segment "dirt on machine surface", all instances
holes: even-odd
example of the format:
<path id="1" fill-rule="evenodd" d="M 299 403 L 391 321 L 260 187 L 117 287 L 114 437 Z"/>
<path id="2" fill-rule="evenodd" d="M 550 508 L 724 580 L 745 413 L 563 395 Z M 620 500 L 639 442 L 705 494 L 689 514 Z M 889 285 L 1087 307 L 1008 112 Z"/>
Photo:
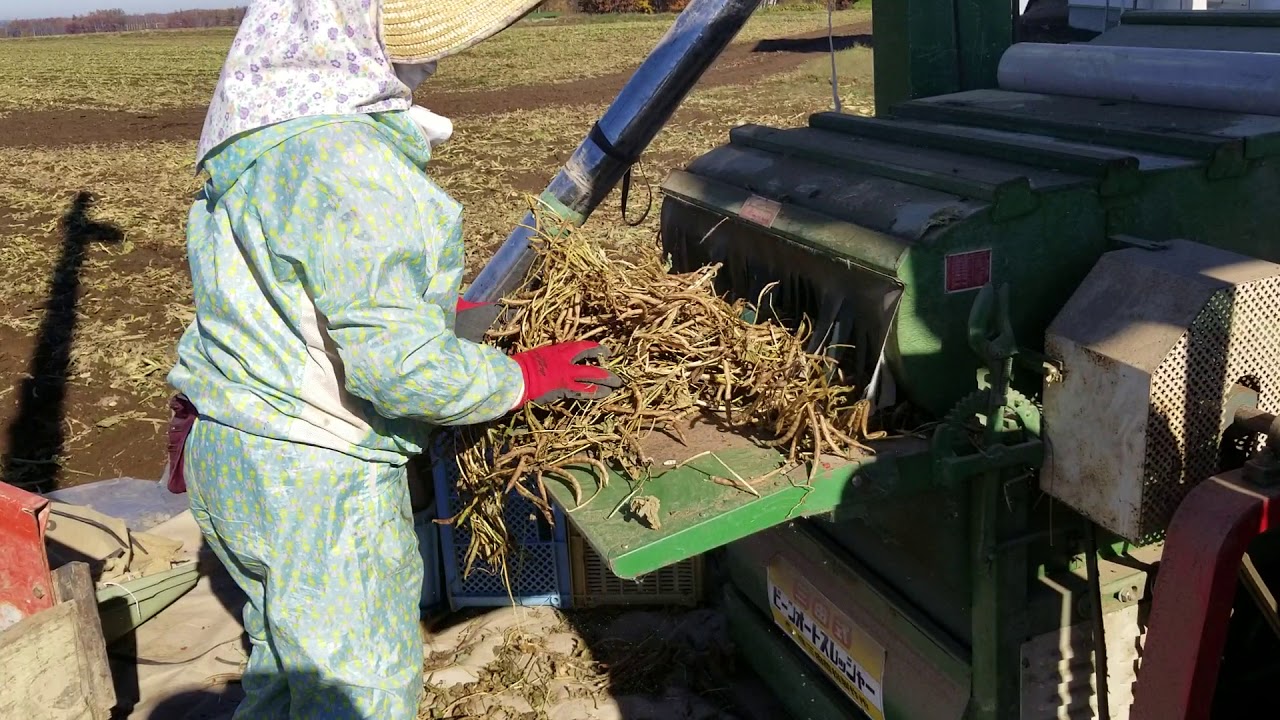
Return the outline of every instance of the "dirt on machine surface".
<path id="1" fill-rule="evenodd" d="M 14 111 L 0 118 L 0 147 L 40 146 L 45 147 L 97 143 L 169 141 L 194 141 L 201 133 L 206 105 L 171 110 L 139 112 L 103 110 Z M 428 82 L 416 99 L 438 113 L 453 118 L 486 115 L 514 111 L 609 102 L 634 73 L 634 66 L 612 74 L 550 84 L 516 86 L 492 90 L 433 93 Z M 702 79 L 699 87 L 745 85 L 766 76 L 793 70 L 815 55 L 830 50 L 826 32 L 812 32 L 792 37 L 731 45 Z M 865 22 L 835 27 L 836 49 L 871 44 L 871 24 Z"/>

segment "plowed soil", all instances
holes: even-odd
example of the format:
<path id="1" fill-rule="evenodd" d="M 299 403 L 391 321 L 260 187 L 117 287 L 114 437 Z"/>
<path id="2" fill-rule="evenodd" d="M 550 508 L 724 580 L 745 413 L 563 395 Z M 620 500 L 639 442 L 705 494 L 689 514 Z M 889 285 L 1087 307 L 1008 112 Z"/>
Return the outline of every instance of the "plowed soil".
<path id="1" fill-rule="evenodd" d="M 134 112 L 95 110 L 72 110 L 25 112 L 15 111 L 0 119 L 0 147 L 36 146 L 51 147 L 91 143 L 195 140 L 201 132 L 206 106 L 194 105 L 188 108 L 155 112 Z M 480 116 L 523 109 L 603 103 L 613 98 L 635 71 L 635 66 L 616 73 L 558 83 L 518 86 L 475 92 L 432 93 L 427 87 L 418 93 L 417 102 L 449 118 Z M 816 53 L 828 52 L 829 46 L 825 31 L 789 38 L 733 45 L 715 62 L 698 87 L 710 87 L 747 84 L 764 76 L 793 70 Z M 836 27 L 836 49 L 871 44 L 870 22 Z"/>
<path id="2" fill-rule="evenodd" d="M 54 278 L 45 293 L 21 299 L 33 308 L 47 306 L 59 327 L 31 334 L 0 327 L 0 456 L 0 474 L 4 480 L 29 487 L 68 486 L 115 476 L 157 478 L 164 466 L 164 433 L 168 410 L 159 399 L 140 405 L 137 399 L 68 372 L 70 343 L 86 292 L 74 283 L 58 283 Z M 206 107 L 197 104 L 173 111 L 137 112 L 74 110 L 9 113 L 0 118 L 0 147 L 62 148 L 90 144 L 196 141 L 201 131 Z M 518 110 L 607 104 L 635 71 L 634 66 L 605 76 L 479 92 L 431 93 L 428 86 L 416 101 L 450 118 L 484 116 Z M 788 38 L 736 44 L 723 54 L 703 78 L 700 87 L 749 85 L 763 77 L 794 70 L 807 60 L 829 51 L 827 33 L 815 32 Z M 837 50 L 871 43 L 869 21 L 835 28 Z M 115 270 L 128 271 L 119 262 L 159 263 L 171 267 L 185 262 L 177 247 L 168 258 L 141 251 L 116 261 Z M 120 298 L 94 297 L 92 312 L 98 316 L 138 312 Z M 47 245 L 64 248 L 64 261 L 68 260 L 66 231 L 50 216 Z M 515 184 L 531 191 L 541 187 L 545 177 L 514 177 Z M 0 197 L 0 228 L 11 213 Z M 86 239 L 85 252 L 105 239 Z M 59 447 L 68 449 L 60 461 L 55 461 Z M 78 425 L 67 418 L 84 418 Z"/>

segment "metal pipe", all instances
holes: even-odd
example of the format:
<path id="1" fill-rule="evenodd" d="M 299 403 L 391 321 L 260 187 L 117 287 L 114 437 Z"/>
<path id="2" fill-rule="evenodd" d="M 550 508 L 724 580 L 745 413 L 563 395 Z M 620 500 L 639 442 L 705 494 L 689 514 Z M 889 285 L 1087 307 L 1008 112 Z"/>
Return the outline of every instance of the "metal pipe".
<path id="1" fill-rule="evenodd" d="M 598 133 L 589 134 L 550 183 L 541 197 L 568 221 L 581 226 L 666 123 L 699 79 L 739 32 L 761 0 L 694 0 L 679 16 L 597 123 Z M 533 260 L 528 245 L 533 236 L 535 217 L 529 212 L 470 285 L 464 297 L 471 302 L 493 302 L 521 284 Z"/>
<path id="2" fill-rule="evenodd" d="M 1250 432 L 1261 434 L 1268 434 L 1276 417 L 1274 414 L 1264 412 L 1254 407 L 1241 407 L 1236 409 L 1234 416 L 1234 424 Z"/>
<path id="3" fill-rule="evenodd" d="M 1244 113 L 1280 115 L 1280 54 L 1195 49 L 1028 43 L 1020 43 L 1009 48 L 1000 59 L 997 84 L 1004 90 L 1140 102 Z"/>

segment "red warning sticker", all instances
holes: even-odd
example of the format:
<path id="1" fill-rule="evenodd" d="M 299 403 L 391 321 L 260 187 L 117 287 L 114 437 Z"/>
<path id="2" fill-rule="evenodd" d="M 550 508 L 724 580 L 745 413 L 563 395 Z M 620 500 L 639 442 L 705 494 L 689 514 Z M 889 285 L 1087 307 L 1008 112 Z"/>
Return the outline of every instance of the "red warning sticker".
<path id="1" fill-rule="evenodd" d="M 985 249 L 969 252 L 950 254 L 945 257 L 945 278 L 946 292 L 951 293 L 965 291 L 980 288 L 991 280 L 991 249 Z"/>
<path id="2" fill-rule="evenodd" d="M 753 195 L 744 202 L 739 213 L 740 217 L 744 219 L 767 228 L 771 229 L 781 209 L 781 204 L 775 201 L 757 195 Z"/>

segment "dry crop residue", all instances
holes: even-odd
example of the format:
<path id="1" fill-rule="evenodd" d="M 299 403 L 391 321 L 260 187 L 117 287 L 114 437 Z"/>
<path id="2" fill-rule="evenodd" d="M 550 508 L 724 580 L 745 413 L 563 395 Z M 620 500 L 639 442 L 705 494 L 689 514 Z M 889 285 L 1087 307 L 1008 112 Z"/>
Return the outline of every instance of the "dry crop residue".
<path id="1" fill-rule="evenodd" d="M 779 448 L 791 464 L 826 454 L 848 457 L 865 449 L 865 405 L 837 378 L 827 357 L 806 352 L 807 327 L 794 332 L 771 322 L 752 323 L 744 320 L 752 306 L 742 300 L 729 302 L 715 294 L 716 265 L 677 275 L 663 265 L 656 246 L 625 262 L 592 241 L 590 235 L 542 226 L 535 244 L 536 259 L 524 287 L 502 301 L 510 312 L 490 334 L 490 340 L 512 353 L 573 340 L 595 340 L 612 352 L 602 364 L 624 380 L 625 387 L 602 401 L 557 403 L 546 407 L 527 406 L 510 417 L 486 425 L 459 429 L 453 437 L 462 475 L 458 488 L 465 507 L 455 519 L 473 531 L 467 570 L 478 560 L 501 572 L 510 540 L 501 515 L 508 492 L 517 491 L 550 515 L 546 480 L 568 484 L 580 506 L 595 496 L 583 489 L 570 469 L 588 469 L 600 485 L 607 483 L 610 465 L 634 481 L 648 476 L 653 469 L 642 440 L 656 431 L 681 436 L 681 426 L 698 413 L 712 413 L 727 427 L 762 438 L 760 444 Z"/>

